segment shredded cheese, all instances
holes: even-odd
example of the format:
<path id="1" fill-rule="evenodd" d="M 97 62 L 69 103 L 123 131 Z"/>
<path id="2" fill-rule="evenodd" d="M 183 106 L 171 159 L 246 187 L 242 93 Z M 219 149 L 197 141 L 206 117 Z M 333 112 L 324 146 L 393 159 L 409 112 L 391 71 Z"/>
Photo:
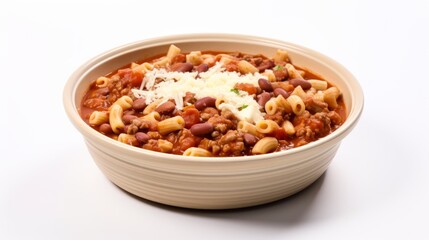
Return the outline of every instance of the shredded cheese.
<path id="1" fill-rule="evenodd" d="M 251 123 L 255 123 L 263 119 L 264 114 L 259 110 L 260 106 L 255 100 L 253 96 L 244 91 L 231 91 L 237 83 L 249 83 L 258 86 L 258 80 L 262 78 L 266 79 L 267 77 L 258 73 L 248 74 L 243 75 L 237 72 L 230 72 L 226 71 L 219 62 L 205 72 L 200 73 L 196 72 L 168 72 L 163 68 L 156 68 L 145 73 L 145 76 L 139 89 L 132 89 L 134 96 L 138 98 L 145 98 L 147 104 L 159 99 L 166 101 L 169 99 L 174 99 L 176 103 L 176 108 L 180 110 L 183 109 L 183 99 L 187 92 L 194 93 L 197 100 L 208 96 L 216 98 L 221 98 L 226 101 L 219 105 L 220 110 L 230 110 L 238 119 L 247 121 Z M 156 79 L 162 79 L 157 83 Z"/>

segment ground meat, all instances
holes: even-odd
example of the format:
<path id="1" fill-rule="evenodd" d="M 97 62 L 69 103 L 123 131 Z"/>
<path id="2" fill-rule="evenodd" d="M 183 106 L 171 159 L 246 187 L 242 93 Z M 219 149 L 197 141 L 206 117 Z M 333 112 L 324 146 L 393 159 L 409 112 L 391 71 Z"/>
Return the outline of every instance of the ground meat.
<path id="1" fill-rule="evenodd" d="M 111 78 L 111 80 L 108 84 L 107 86 L 109 90 L 110 93 L 108 97 L 109 102 L 112 104 L 119 98 L 121 97 L 121 92 L 124 87 L 121 81 L 120 82 L 120 77 L 117 75 L 115 75 L 115 76 Z"/>
<path id="2" fill-rule="evenodd" d="M 169 153 L 171 152 L 173 144 L 168 141 L 160 139 L 159 140 L 151 139 L 148 142 L 142 146 L 142 148 L 149 150 L 160 152 Z"/>
<path id="3" fill-rule="evenodd" d="M 280 81 L 287 80 L 289 75 L 287 69 L 284 67 L 278 67 L 280 68 L 275 68 L 273 71 L 274 74 L 276 78 L 276 81 Z"/>
<path id="4" fill-rule="evenodd" d="M 171 134 L 176 136 L 176 138 L 172 141 L 174 144 L 172 152 L 176 154 L 178 154 L 182 155 L 185 150 L 191 147 L 197 147 L 200 142 L 202 138 L 194 136 L 191 132 L 191 131 L 186 128 L 178 132 L 178 134 Z M 168 137 L 167 135 L 167 140 L 169 140 Z"/>
<path id="5" fill-rule="evenodd" d="M 307 111 L 300 116 L 297 116 L 294 120 L 294 124 L 296 131 L 296 137 L 302 137 L 308 142 L 313 141 L 321 137 L 328 135 L 331 131 L 331 121 L 326 112 L 322 112 L 312 115 Z"/>
<path id="6" fill-rule="evenodd" d="M 195 93 L 188 92 L 187 91 L 183 100 L 183 101 L 184 106 L 191 105 L 189 104 L 194 104 L 196 100 L 194 97 L 195 95 Z"/>
<path id="7" fill-rule="evenodd" d="M 239 72 L 239 70 L 236 62 L 232 61 L 234 62 L 231 62 L 225 65 L 224 67 L 226 71 L 231 72 Z"/>
<path id="8" fill-rule="evenodd" d="M 223 132 L 224 134 L 227 130 L 232 129 L 235 127 L 234 123 L 230 120 L 222 116 L 217 115 L 210 118 L 207 122 L 213 125 L 215 131 L 218 131 L 223 134 Z"/>
<path id="9" fill-rule="evenodd" d="M 133 119 L 130 125 L 128 126 L 127 131 L 128 134 L 134 134 L 139 131 L 145 131 L 150 130 L 154 131 L 157 129 L 157 125 L 156 122 L 153 122 L 149 120 L 140 118 L 135 118 L 137 119 Z M 129 131 L 131 132 L 128 132 Z"/>
<path id="10" fill-rule="evenodd" d="M 322 101 L 315 99 L 311 97 L 310 97 L 306 99 L 305 100 L 304 102 L 306 110 L 313 114 L 324 111 L 324 110 L 328 110 L 328 104 Z"/>
<path id="11" fill-rule="evenodd" d="M 217 115 L 219 115 L 219 111 L 215 108 L 211 107 L 206 107 L 208 108 L 203 109 L 201 112 L 200 116 L 203 121 L 206 121 L 211 118 Z"/>
<path id="12" fill-rule="evenodd" d="M 330 118 L 331 122 L 332 123 L 337 127 L 343 123 L 343 119 L 342 118 L 338 113 L 334 111 L 331 111 L 326 115 Z"/>
<path id="13" fill-rule="evenodd" d="M 280 126 L 282 125 L 284 121 L 289 119 L 288 115 L 287 114 L 285 118 L 281 112 L 276 112 L 276 113 L 272 115 L 268 114 L 267 113 L 264 117 L 264 119 L 269 120 L 271 120 L 275 122 Z"/>
<path id="14" fill-rule="evenodd" d="M 200 141 L 198 147 L 205 149 L 213 153 L 213 155 L 226 156 L 238 156 L 242 155 L 245 150 L 245 147 L 243 135 L 236 130 L 229 130 L 228 132 L 216 140 L 212 140 L 205 138 Z"/>
<path id="15" fill-rule="evenodd" d="M 98 98 L 90 98 L 92 99 L 88 99 L 83 102 L 83 106 L 85 106 L 85 107 L 97 110 L 104 110 L 108 108 L 111 104 L 109 101 Z"/>
<path id="16" fill-rule="evenodd" d="M 220 148 L 219 156 L 240 156 L 245 149 L 244 138 L 243 140 L 243 135 L 236 130 L 229 130 L 226 134 L 221 137 L 217 143 Z"/>
<path id="17" fill-rule="evenodd" d="M 216 141 L 205 138 L 199 143 L 198 147 L 206 150 L 213 153 L 213 155 L 218 155 L 221 149 L 219 145 L 218 145 Z"/>
<path id="18" fill-rule="evenodd" d="M 147 134 L 151 139 L 161 139 L 162 137 L 162 136 L 159 132 L 155 131 L 148 131 Z"/>

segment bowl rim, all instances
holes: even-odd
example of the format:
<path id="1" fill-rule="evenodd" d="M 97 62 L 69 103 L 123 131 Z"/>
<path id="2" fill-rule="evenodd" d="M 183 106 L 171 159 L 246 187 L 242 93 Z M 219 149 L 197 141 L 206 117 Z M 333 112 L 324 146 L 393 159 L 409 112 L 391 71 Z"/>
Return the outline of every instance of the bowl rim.
<path id="1" fill-rule="evenodd" d="M 224 33 L 190 33 L 184 34 L 168 35 L 140 40 L 119 46 L 99 54 L 88 60 L 74 71 L 67 80 L 63 90 L 63 104 L 66 113 L 72 123 L 84 137 L 99 141 L 114 149 L 123 149 L 131 153 L 144 156 L 149 155 L 154 158 L 171 161 L 202 162 L 218 162 L 222 163 L 229 162 L 254 161 L 270 158 L 287 157 L 330 142 L 338 138 L 339 143 L 354 127 L 357 123 L 363 111 L 364 103 L 364 97 L 362 89 L 359 83 L 352 73 L 341 64 L 329 57 L 319 52 L 297 44 L 285 41 L 269 38 L 251 35 Z M 201 157 L 177 155 L 168 153 L 163 153 L 136 147 L 119 142 L 100 133 L 91 127 L 82 120 L 75 104 L 77 88 L 82 81 L 83 76 L 97 66 L 120 55 L 137 50 L 137 48 L 148 48 L 167 44 L 180 43 L 200 42 L 201 41 L 221 41 L 255 44 L 260 44 L 266 46 L 276 46 L 280 45 L 287 46 L 288 50 L 292 48 L 315 59 L 321 59 L 335 71 L 341 70 L 341 75 L 347 75 L 347 85 L 353 85 L 351 93 L 351 107 L 345 122 L 331 134 L 302 146 L 282 151 L 264 154 L 247 156 L 215 157 Z"/>

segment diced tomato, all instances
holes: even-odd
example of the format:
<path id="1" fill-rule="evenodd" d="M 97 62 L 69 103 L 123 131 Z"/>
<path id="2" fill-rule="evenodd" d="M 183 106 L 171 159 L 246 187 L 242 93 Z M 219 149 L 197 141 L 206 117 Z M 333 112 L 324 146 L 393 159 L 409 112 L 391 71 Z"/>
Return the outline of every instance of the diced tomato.
<path id="1" fill-rule="evenodd" d="M 195 124 L 200 123 L 200 115 L 199 111 L 195 108 L 191 107 L 192 108 L 187 108 L 182 112 L 182 116 L 185 121 L 185 128 L 189 128 L 188 129 Z"/>
<path id="2" fill-rule="evenodd" d="M 283 128 L 278 128 L 274 133 L 274 137 L 278 139 L 279 140 L 285 140 L 289 137 L 288 136 L 284 130 Z"/>
<path id="3" fill-rule="evenodd" d="M 323 122 L 317 119 L 310 119 L 308 125 L 312 131 L 318 132 L 319 131 L 323 128 Z"/>
<path id="4" fill-rule="evenodd" d="M 236 88 L 240 90 L 245 91 L 250 95 L 255 94 L 257 94 L 257 90 L 258 91 L 256 87 L 252 84 L 248 83 L 239 83 L 235 85 L 235 89 Z"/>
<path id="5" fill-rule="evenodd" d="M 141 85 L 143 78 L 143 73 L 140 71 L 133 71 L 132 69 L 128 68 L 124 69 L 122 69 L 118 70 L 118 74 L 121 78 L 123 85 L 127 85 L 128 84 L 132 87 L 138 87 Z"/>

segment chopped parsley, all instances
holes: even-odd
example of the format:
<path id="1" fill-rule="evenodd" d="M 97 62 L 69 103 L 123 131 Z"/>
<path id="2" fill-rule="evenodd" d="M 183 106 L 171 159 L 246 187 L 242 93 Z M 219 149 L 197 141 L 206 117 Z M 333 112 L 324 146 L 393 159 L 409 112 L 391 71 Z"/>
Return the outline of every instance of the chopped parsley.
<path id="1" fill-rule="evenodd" d="M 272 69 L 277 71 L 278 70 L 282 70 L 283 68 L 283 66 L 279 65 L 277 65 Z"/>
<path id="2" fill-rule="evenodd" d="M 247 104 L 243 104 L 240 108 L 237 109 L 240 111 L 248 107 L 248 105 Z"/>
<path id="3" fill-rule="evenodd" d="M 240 95 L 239 92 L 240 91 L 236 88 L 233 88 L 229 91 L 236 93 L 234 94 Z"/>

